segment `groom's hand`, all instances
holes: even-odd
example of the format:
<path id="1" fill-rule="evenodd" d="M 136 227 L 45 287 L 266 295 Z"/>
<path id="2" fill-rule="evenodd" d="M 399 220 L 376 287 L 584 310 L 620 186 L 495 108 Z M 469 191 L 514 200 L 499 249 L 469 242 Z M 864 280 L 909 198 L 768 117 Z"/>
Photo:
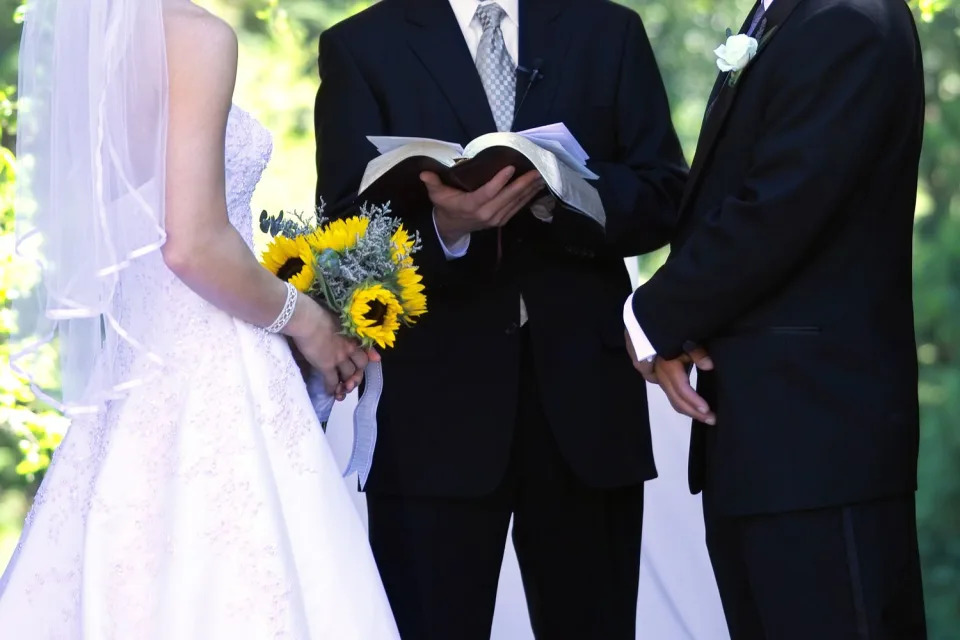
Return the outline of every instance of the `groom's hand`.
<path id="1" fill-rule="evenodd" d="M 466 192 L 443 184 L 438 175 L 431 172 L 424 172 L 419 176 L 427 189 L 429 197 L 434 206 L 437 229 L 445 244 L 452 245 L 462 238 L 476 231 L 504 226 L 544 188 L 544 182 L 538 171 L 530 171 L 510 182 L 516 170 L 511 165 L 502 170 L 487 183 L 474 191 Z"/>
<path id="2" fill-rule="evenodd" d="M 644 378 L 648 382 L 652 384 L 659 384 L 655 374 L 653 361 L 646 360 L 640 361 L 637 355 L 629 331 L 625 330 L 624 333 L 626 346 L 632 363 L 634 367 Z"/>
<path id="3" fill-rule="evenodd" d="M 626 344 L 633 365 L 643 376 L 647 382 L 661 386 L 672 406 L 677 412 L 707 424 L 714 425 L 717 420 L 706 401 L 695 391 L 690 383 L 690 365 L 694 365 L 703 372 L 713 370 L 714 364 L 706 350 L 696 345 L 690 345 L 688 353 L 675 360 L 667 360 L 658 356 L 652 361 L 640 361 L 636 354 L 629 332 L 625 332 Z"/>
<path id="4" fill-rule="evenodd" d="M 690 383 L 690 365 L 695 364 L 700 370 L 708 371 L 713 369 L 713 363 L 706 351 L 699 347 L 695 347 L 687 354 L 675 360 L 666 360 L 658 356 L 653 363 L 653 372 L 656 379 L 655 383 L 660 385 L 673 407 L 677 412 L 709 425 L 716 425 L 716 417 L 705 400 L 695 390 Z"/>

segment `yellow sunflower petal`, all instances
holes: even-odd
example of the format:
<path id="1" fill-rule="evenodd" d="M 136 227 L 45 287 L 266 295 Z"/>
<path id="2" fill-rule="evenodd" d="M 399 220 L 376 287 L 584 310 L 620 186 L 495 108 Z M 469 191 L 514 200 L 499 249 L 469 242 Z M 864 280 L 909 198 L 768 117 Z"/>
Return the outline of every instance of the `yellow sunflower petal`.
<path id="1" fill-rule="evenodd" d="M 335 220 L 328 223 L 321 229 L 311 235 L 310 244 L 318 251 L 330 249 L 340 253 L 352 248 L 365 236 L 369 223 L 369 219 L 355 216 L 350 218 Z"/>
<path id="2" fill-rule="evenodd" d="M 406 267 L 410 267 L 413 265 L 412 254 L 414 246 L 414 241 L 401 224 L 391 239 L 392 259 L 397 264 Z"/>
<path id="3" fill-rule="evenodd" d="M 424 294 L 425 287 L 421 284 L 423 279 L 416 268 L 410 267 L 400 269 L 397 275 L 397 281 L 401 291 L 401 301 L 404 312 L 410 321 L 427 312 L 427 300 Z"/>
<path id="4" fill-rule="evenodd" d="M 307 237 L 307 241 L 311 248 L 318 254 L 332 247 L 329 246 L 329 240 L 327 236 L 322 230 L 318 229 L 311 233 Z"/>
<path id="5" fill-rule="evenodd" d="M 403 308 L 396 296 L 382 285 L 376 284 L 357 288 L 352 294 L 346 308 L 349 319 L 348 326 L 363 343 L 375 344 L 382 348 L 393 347 L 396 334 L 400 327 L 400 317 L 403 313 Z M 379 317 L 374 318 L 370 315 L 376 302 L 379 309 Z"/>
<path id="6" fill-rule="evenodd" d="M 289 238 L 282 236 L 275 236 L 262 255 L 260 262 L 269 271 L 281 279 L 294 285 L 300 292 L 307 292 L 313 284 L 315 277 L 313 253 L 307 240 L 303 237 Z"/>

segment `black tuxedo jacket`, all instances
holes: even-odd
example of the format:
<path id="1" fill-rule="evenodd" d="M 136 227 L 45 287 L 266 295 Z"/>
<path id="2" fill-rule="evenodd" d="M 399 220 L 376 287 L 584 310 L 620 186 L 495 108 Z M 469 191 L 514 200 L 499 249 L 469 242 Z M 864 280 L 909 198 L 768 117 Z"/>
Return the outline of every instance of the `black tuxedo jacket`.
<path id="1" fill-rule="evenodd" d="M 689 342 L 707 345 L 715 363 L 715 372 L 701 375 L 700 389 L 717 412 L 718 426 L 694 425 L 690 469 L 692 490 L 703 489 L 719 513 L 744 514 L 814 508 L 909 493 L 915 489 L 918 440 L 917 366 L 912 314 L 911 269 L 912 230 L 924 109 L 921 54 L 911 14 L 902 0 L 775 0 L 767 14 L 766 38 L 757 57 L 732 87 L 723 75 L 714 90 L 681 211 L 680 232 L 667 265 L 634 295 L 635 315 L 660 354 L 675 358 Z"/>
<path id="2" fill-rule="evenodd" d="M 520 66 L 531 70 L 538 59 L 542 78 L 530 86 L 528 74 L 518 73 L 516 130 L 563 121 L 588 151 L 608 217 L 607 234 L 598 233 L 576 214 L 558 209 L 552 224 L 541 223 L 528 212 L 519 215 L 504 229 L 498 251 L 497 232 L 474 233 L 467 256 L 447 262 L 434 229 L 431 209 L 394 211 L 419 232 L 425 248 L 416 256 L 427 289 L 429 313 L 384 356 L 385 390 L 379 413 L 380 432 L 368 491 L 415 495 L 478 495 L 494 490 L 506 471 L 516 416 L 520 351 L 519 300 L 525 298 L 542 404 L 565 457 L 585 482 L 598 487 L 624 486 L 655 477 L 644 386 L 625 356 L 621 307 L 631 288 L 622 257 L 651 251 L 672 241 L 686 168 L 673 127 L 659 71 L 639 17 L 623 7 L 601 0 L 520 0 Z M 316 108 L 318 192 L 338 215 L 353 203 L 365 165 L 377 154 L 366 135 L 422 136 L 464 143 L 496 129 L 482 85 L 453 11 L 446 0 L 385 0 L 324 32 L 320 44 L 321 85 Z"/>

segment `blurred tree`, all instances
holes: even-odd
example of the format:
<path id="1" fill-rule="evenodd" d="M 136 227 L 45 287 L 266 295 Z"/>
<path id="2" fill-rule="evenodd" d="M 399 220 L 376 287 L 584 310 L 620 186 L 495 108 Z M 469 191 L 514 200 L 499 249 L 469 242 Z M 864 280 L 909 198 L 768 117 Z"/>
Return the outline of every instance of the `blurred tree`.
<path id="1" fill-rule="evenodd" d="M 960 620 L 960 442 L 960 326 L 960 170 L 960 0 L 910 0 L 919 18 L 927 70 L 927 132 L 921 171 L 915 239 L 915 271 L 918 354 L 921 364 L 922 440 L 918 515 L 932 640 L 956 638 Z M 254 204 L 272 209 L 310 205 L 314 190 L 312 110 L 316 81 L 317 36 L 326 27 L 371 4 L 364 0 L 197 0 L 235 25 L 242 40 L 237 102 L 258 115 L 275 133 L 276 153 Z M 10 266 L 12 209 L 14 94 L 19 27 L 14 19 L 22 0 L 0 0 L 0 371 L 0 567 L 5 561 L 3 535 L 16 529 L 62 429 L 62 422 L 40 408 L 26 388 L 8 371 L 8 339 L 14 321 L 9 302 L 28 284 Z M 753 3 L 749 0 L 619 0 L 637 10 L 644 19 L 665 78 L 679 132 L 687 154 L 692 157 L 706 98 L 715 74 L 712 51 L 728 27 L 736 29 Z M 644 260 L 647 273 L 663 258 L 662 254 Z"/>
<path id="2" fill-rule="evenodd" d="M 15 376 L 8 366 L 12 346 L 8 340 L 16 328 L 16 317 L 12 310 L 13 302 L 31 286 L 23 271 L 14 261 L 13 208 L 15 165 L 12 151 L 15 129 L 16 44 L 18 37 L 21 0 L 1 0 L 0 6 L 0 59 L 0 553 L 4 557 L 13 535 L 18 531 L 24 512 L 66 428 L 64 419 L 39 403 L 27 384 Z M 57 384 L 52 366 L 46 368 L 52 373 L 40 381 L 45 387 L 55 388 Z M 39 364 L 53 364 L 53 354 L 50 349 L 43 354 Z"/>
<path id="3" fill-rule="evenodd" d="M 918 504 L 918 517 L 928 613 L 934 638 L 956 638 L 960 627 L 960 464 L 960 325 L 956 320 L 960 314 L 960 167 L 960 1 L 922 0 L 924 19 L 921 28 L 927 74 L 927 124 L 920 176 L 921 188 L 915 228 L 915 312 L 921 373 L 920 390 L 922 420 Z"/>

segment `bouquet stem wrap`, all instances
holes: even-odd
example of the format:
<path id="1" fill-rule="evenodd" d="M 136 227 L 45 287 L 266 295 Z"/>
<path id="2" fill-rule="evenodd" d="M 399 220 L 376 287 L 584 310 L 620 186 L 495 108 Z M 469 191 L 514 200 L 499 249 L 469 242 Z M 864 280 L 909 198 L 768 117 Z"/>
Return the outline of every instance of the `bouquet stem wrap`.
<path id="1" fill-rule="evenodd" d="M 345 478 L 356 472 L 361 490 L 365 488 L 372 465 L 377 436 L 377 412 L 383 389 L 383 374 L 381 362 L 371 362 L 366 366 L 364 376 L 365 382 L 364 389 L 354 413 L 353 422 L 353 442 L 350 459 L 343 474 Z M 319 421 L 324 424 L 328 421 L 336 401 L 335 397 L 325 391 L 322 377 L 314 370 L 308 381 L 308 392 Z"/>

